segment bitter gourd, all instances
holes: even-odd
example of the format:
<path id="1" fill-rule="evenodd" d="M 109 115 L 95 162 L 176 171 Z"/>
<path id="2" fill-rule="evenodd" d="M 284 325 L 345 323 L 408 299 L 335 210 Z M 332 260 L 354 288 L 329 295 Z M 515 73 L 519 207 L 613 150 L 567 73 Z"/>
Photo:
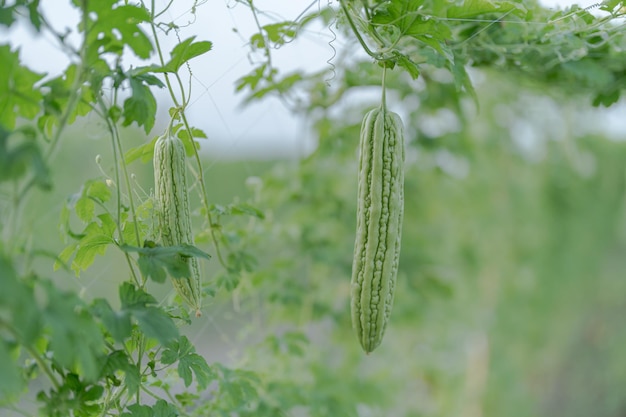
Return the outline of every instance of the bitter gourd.
<path id="1" fill-rule="evenodd" d="M 158 138 L 155 144 L 153 161 L 155 180 L 155 209 L 157 216 L 162 246 L 175 246 L 183 244 L 193 245 L 193 239 L 186 176 L 185 149 L 181 139 L 170 133 L 169 128 L 164 135 Z M 186 278 L 172 278 L 173 286 L 184 301 L 194 308 L 198 317 L 200 315 L 201 303 L 201 286 L 200 275 L 197 257 L 184 258 L 189 267 L 190 276 Z"/>
<path id="2" fill-rule="evenodd" d="M 367 112 L 361 125 L 358 182 L 357 225 L 351 284 L 351 308 L 352 322 L 362 347 L 368 353 L 372 351 L 381 343 L 392 307 L 399 260 L 404 200 L 404 133 L 402 121 L 397 114 L 387 110 L 382 106 Z"/>

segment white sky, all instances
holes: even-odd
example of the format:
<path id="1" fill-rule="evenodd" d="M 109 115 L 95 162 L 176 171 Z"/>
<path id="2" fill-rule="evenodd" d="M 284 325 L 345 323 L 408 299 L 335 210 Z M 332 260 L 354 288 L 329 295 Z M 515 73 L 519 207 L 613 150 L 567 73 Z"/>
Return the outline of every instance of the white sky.
<path id="1" fill-rule="evenodd" d="M 198 40 L 209 40 L 213 42 L 213 50 L 204 56 L 193 59 L 190 63 L 194 76 L 192 80 L 192 101 L 188 115 L 191 123 L 205 131 L 210 138 L 209 151 L 218 153 L 223 158 L 234 156 L 258 156 L 271 148 L 273 153 L 290 155 L 306 153 L 311 144 L 302 138 L 308 130 L 305 122 L 291 114 L 278 99 L 272 98 L 244 107 L 240 105 L 242 95 L 235 92 L 235 80 L 251 71 L 252 66 L 245 41 L 256 31 L 252 14 L 248 8 L 231 0 L 210 0 L 197 8 L 197 19 L 186 28 L 181 29 L 180 35 L 181 39 L 196 35 Z M 291 44 L 273 52 L 274 65 L 283 73 L 300 67 L 312 70 L 328 67 L 327 61 L 334 54 L 328 43 L 333 37 L 328 29 L 320 26 L 309 30 L 297 41 L 297 45 Z M 36 36 L 20 26 L 7 31 L 0 31 L 0 44 L 8 40 L 15 45 L 21 45 L 21 57 L 28 66 L 43 72 L 57 73 L 67 66 L 67 57 L 59 51 L 52 39 Z M 256 4 L 259 9 L 267 11 L 281 11 L 267 16 L 261 16 L 262 24 L 294 18 L 312 4 L 311 0 L 256 0 Z M 74 29 L 79 14 L 65 1 L 42 0 L 42 6 L 48 19 L 59 31 L 65 28 Z M 193 1 L 187 0 L 176 0 L 166 19 L 184 27 L 191 18 L 188 10 Z M 169 95 L 164 90 L 157 93 L 160 116 L 153 132 L 154 136 L 167 122 L 167 108 L 170 102 Z M 578 2 L 559 0 L 545 0 L 541 3 L 549 7 L 563 7 L 577 3 L 584 8 L 592 4 L 596 0 L 585 0 Z M 168 52 L 178 42 L 174 36 L 161 39 L 163 50 Z M 157 4 L 165 4 L 166 0 L 156 0 Z M 138 65 L 143 63 L 126 61 Z M 313 9 L 319 7 L 314 2 Z"/>

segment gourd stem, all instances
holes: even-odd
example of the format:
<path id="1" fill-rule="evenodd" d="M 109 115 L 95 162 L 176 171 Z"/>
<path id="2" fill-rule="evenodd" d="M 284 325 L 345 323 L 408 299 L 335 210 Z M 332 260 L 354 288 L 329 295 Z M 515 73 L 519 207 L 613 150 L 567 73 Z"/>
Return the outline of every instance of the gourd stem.
<path id="1" fill-rule="evenodd" d="M 387 67 L 385 66 L 387 65 L 383 66 L 382 81 L 382 94 L 381 105 L 384 113 L 385 110 L 386 112 L 386 73 Z"/>

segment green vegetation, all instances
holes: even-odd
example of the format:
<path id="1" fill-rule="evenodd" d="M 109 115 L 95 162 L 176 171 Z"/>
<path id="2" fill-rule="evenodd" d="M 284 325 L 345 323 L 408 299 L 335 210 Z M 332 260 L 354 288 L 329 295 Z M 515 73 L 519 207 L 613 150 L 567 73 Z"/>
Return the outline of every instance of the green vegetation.
<path id="1" fill-rule="evenodd" d="M 75 50 L 39 12 L 39 1 L 20 0 L 0 7 L 0 25 L 11 26 L 18 19 L 57 40 L 70 59 L 63 74 L 38 74 L 21 64 L 19 52 L 7 42 L 0 49 L 0 223 L 0 412 L 1 416 L 102 417 L 194 416 L 429 417 L 620 417 L 626 412 L 622 387 L 626 381 L 624 314 L 626 229 L 626 144 L 575 129 L 590 104 L 610 106 L 619 100 L 626 72 L 621 1 L 602 2 L 603 18 L 576 7 L 555 13 L 530 2 L 343 1 L 340 8 L 308 11 L 296 22 L 270 22 L 253 1 L 237 1 L 237 7 L 248 7 L 260 26 L 248 45 L 261 63 L 235 87 L 254 101 L 276 94 L 309 120 L 318 142 L 316 151 L 299 161 L 235 162 L 205 159 L 199 151 L 207 136 L 185 112 L 189 105 L 188 67 L 220 40 L 184 38 L 167 55 L 158 41 L 180 32 L 152 2 L 72 1 L 82 17 L 75 31 L 83 41 Z M 404 224 L 394 306 L 382 345 L 369 355 L 363 353 L 350 322 L 350 284 L 356 224 L 359 131 L 364 114 L 381 102 L 352 99 L 374 89 L 378 98 L 383 70 L 388 108 L 403 117 L 406 144 Z M 153 89 L 164 88 L 170 93 L 174 132 L 185 144 L 194 245 L 159 246 L 151 163 L 158 124 Z M 371 57 L 357 61 L 340 50 L 325 72 L 283 74 L 271 62 L 274 47 L 286 47 L 313 22 L 320 22 L 354 38 Z M 179 259 L 197 258 L 202 278 L 202 317 L 196 318 L 165 278 L 186 273 Z M 123 50 L 145 60 L 144 66 L 124 67 Z M 190 1 L 190 13 L 216 4 Z M 99 139 L 85 138 L 97 128 Z"/>

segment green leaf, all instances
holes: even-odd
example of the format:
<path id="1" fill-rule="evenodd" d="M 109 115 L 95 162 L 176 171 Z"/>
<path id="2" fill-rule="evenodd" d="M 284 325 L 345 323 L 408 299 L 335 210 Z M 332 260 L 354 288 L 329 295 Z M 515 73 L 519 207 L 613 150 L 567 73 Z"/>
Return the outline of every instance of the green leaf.
<path id="1" fill-rule="evenodd" d="M 39 7 L 40 0 L 34 0 L 29 2 L 27 6 L 29 14 L 29 19 L 34 28 L 39 32 L 41 27 L 42 19 L 41 21 L 41 16 L 38 9 Z"/>
<path id="2" fill-rule="evenodd" d="M 129 412 L 125 412 L 121 414 L 121 417 L 175 417 L 179 416 L 177 409 L 172 405 L 161 399 L 158 399 L 153 407 L 145 405 L 135 404 L 129 405 L 127 408 Z"/>
<path id="3" fill-rule="evenodd" d="M 86 196 L 97 200 L 103 203 L 107 202 L 111 196 L 111 191 L 104 181 L 96 181 L 89 181 L 86 192 Z"/>
<path id="4" fill-rule="evenodd" d="M 130 78 L 129 80 L 132 91 L 131 97 L 127 98 L 124 102 L 123 109 L 123 115 L 124 117 L 123 126 L 128 126 L 135 121 L 140 126 L 144 126 L 144 131 L 148 134 L 154 125 L 157 106 L 156 100 L 149 87 L 140 80 L 136 78 Z"/>
<path id="5" fill-rule="evenodd" d="M 284 21 L 282 22 L 265 25 L 261 29 L 264 34 L 258 33 L 253 34 L 250 39 L 250 44 L 257 49 L 262 49 L 266 48 L 266 38 L 269 42 L 271 47 L 278 47 L 286 43 L 291 41 L 296 37 L 297 33 L 295 29 L 296 23 L 292 21 Z"/>
<path id="6" fill-rule="evenodd" d="M 133 404 L 127 407 L 129 412 L 122 413 L 121 417 L 154 417 L 153 409 L 147 405 Z"/>
<path id="7" fill-rule="evenodd" d="M 0 404 L 10 403 L 16 400 L 24 387 L 24 383 L 21 372 L 10 352 L 9 347 L 4 340 L 0 340 L 0 375 L 2 376 L 0 379 Z"/>
<path id="8" fill-rule="evenodd" d="M 260 99 L 271 93 L 284 94 L 288 92 L 299 82 L 304 80 L 303 74 L 299 72 L 294 72 L 289 74 L 278 80 L 272 78 L 264 87 L 253 89 L 253 92 L 244 99 L 246 103 L 251 101 Z M 244 87 L 238 86 L 238 90 Z"/>
<path id="9" fill-rule="evenodd" d="M 0 255 L 0 292 L 0 306 L 2 306 L 2 320 L 7 320 L 15 330 L 19 336 L 21 341 L 26 344 L 31 344 L 41 335 L 43 319 L 42 314 L 39 308 L 32 283 L 18 276 L 13 265 L 10 260 Z"/>
<path id="10" fill-rule="evenodd" d="M 420 16 L 417 12 L 424 2 L 423 0 L 399 0 L 395 1 L 392 1 L 377 9 L 376 14 L 372 17 L 372 22 L 378 25 L 392 25 L 398 28 L 401 35 L 405 34 L 415 23 Z"/>
<path id="11" fill-rule="evenodd" d="M 267 68 L 267 64 L 262 64 L 256 68 L 249 74 L 240 78 L 236 82 L 236 91 L 243 91 L 246 87 L 253 91 L 254 91 L 262 80 L 266 79 L 265 72 Z"/>
<path id="12" fill-rule="evenodd" d="M 104 387 L 97 385 L 89 387 L 85 390 L 84 391 L 83 395 L 80 396 L 80 400 L 84 403 L 86 403 L 96 401 L 101 398 L 104 392 Z"/>
<path id="13" fill-rule="evenodd" d="M 58 126 L 63 113 L 68 106 L 70 97 L 77 92 L 73 90 L 78 75 L 77 71 L 78 69 L 76 64 L 70 64 L 62 74 L 45 82 L 42 86 L 43 98 L 43 115 L 40 116 L 37 122 L 39 128 L 49 136 L 53 134 L 54 127 Z M 95 98 L 92 89 L 101 88 L 96 85 L 97 82 L 93 76 L 91 82 L 91 88 L 83 84 L 78 93 L 78 101 L 69 115 L 68 124 L 74 123 L 77 117 L 85 115 L 92 111 L 92 107 L 90 103 L 95 103 Z M 96 62 L 91 65 L 92 71 L 101 71 Z M 105 63 L 106 71 L 109 72 L 108 66 Z"/>
<path id="14" fill-rule="evenodd" d="M 408 72 L 412 79 L 416 80 L 419 76 L 420 72 L 419 66 L 414 62 L 407 56 L 403 54 L 397 54 L 396 56 L 397 64 Z"/>
<path id="15" fill-rule="evenodd" d="M 122 307 L 122 309 L 131 309 L 138 306 L 141 307 L 151 305 L 157 305 L 158 303 L 156 299 L 151 295 L 142 290 L 137 288 L 129 282 L 124 282 L 119 288 L 119 296 Z"/>
<path id="16" fill-rule="evenodd" d="M 4 181 L 15 181 L 28 174 L 32 174 L 35 184 L 43 190 L 49 190 L 51 186 L 49 170 L 44 161 L 44 159 L 36 142 L 37 137 L 37 133 L 31 126 L 23 126 L 16 129 L 12 132 L 7 131 L 0 123 L 0 183 Z"/>
<path id="17" fill-rule="evenodd" d="M 70 259 L 75 252 L 78 246 L 78 242 L 73 242 L 65 248 L 63 250 L 58 256 L 58 259 L 54 262 L 53 270 L 55 271 L 62 267 L 67 269 L 69 264 Z"/>
<path id="18" fill-rule="evenodd" d="M 98 15 L 90 29 L 88 40 L 91 47 L 100 47 L 106 52 L 112 52 L 118 55 L 122 53 L 124 46 L 129 46 L 139 58 L 148 59 L 153 48 L 149 39 L 139 26 L 141 23 L 150 21 L 150 13 L 146 8 L 129 4 L 113 7 L 106 5 L 107 1 L 88 2 L 90 8 Z"/>
<path id="19" fill-rule="evenodd" d="M 181 129 L 177 131 L 177 135 L 183 142 L 187 156 L 194 156 L 194 147 L 199 150 L 200 146 L 200 143 L 192 139 L 197 138 L 207 138 L 206 133 L 200 129 L 191 127 L 192 136 L 190 139 L 187 129 Z"/>
<path id="20" fill-rule="evenodd" d="M 0 61 L 2 64 L 2 69 L 0 72 L 0 125 L 7 129 L 15 129 L 17 118 L 32 119 L 37 116 L 41 109 L 42 96 L 35 84 L 45 76 L 32 71 L 28 68 L 20 65 L 19 52 L 11 50 L 9 45 L 0 45 Z"/>
<path id="21" fill-rule="evenodd" d="M 289 354 L 297 356 L 303 356 L 305 352 L 307 346 L 310 342 L 305 333 L 292 331 L 293 332 L 288 332 L 283 335 L 283 338 L 286 349 Z"/>
<path id="22" fill-rule="evenodd" d="M 117 226 L 111 214 L 107 213 L 103 213 L 95 217 L 100 220 L 100 229 L 103 234 L 111 238 L 114 243 L 113 236 L 117 229 Z M 125 219 L 123 217 L 122 221 Z"/>
<path id="23" fill-rule="evenodd" d="M 229 405 L 234 408 L 242 404 L 247 404 L 258 399 L 258 391 L 257 387 L 259 383 L 259 379 L 257 375 L 252 372 L 241 370 L 231 370 L 219 364 L 214 364 L 215 370 L 223 375 L 219 382 L 220 394 L 224 396 Z"/>
<path id="24" fill-rule="evenodd" d="M 189 265 L 184 258 L 194 257 L 210 259 L 210 255 L 191 245 L 184 245 L 164 247 L 156 246 L 152 241 L 147 241 L 143 248 L 126 245 L 122 245 L 121 249 L 126 252 L 139 252 L 139 258 L 138 262 L 143 275 L 150 277 L 157 282 L 164 282 L 166 278 L 166 271 L 174 278 L 187 279 L 190 274 Z"/>
<path id="25" fill-rule="evenodd" d="M 131 335 L 132 327 L 130 316 L 127 311 L 115 312 L 105 299 L 98 298 L 93 301 L 91 308 L 96 317 L 100 318 L 107 330 L 116 341 L 122 342 Z"/>
<path id="26" fill-rule="evenodd" d="M 281 45 L 292 40 L 297 36 L 297 32 L 294 28 L 296 27 L 296 23 L 292 21 L 284 21 L 277 23 L 264 25 L 262 28 L 265 32 L 267 36 L 268 40 L 276 45 Z"/>
<path id="27" fill-rule="evenodd" d="M 513 10 L 518 10 L 524 14 L 526 10 L 522 4 L 509 1 L 472 0 L 464 0 L 462 4 L 448 7 L 447 10 L 447 17 L 450 18 L 463 19 L 470 18 L 485 14 L 502 14 L 507 13 Z"/>
<path id="28" fill-rule="evenodd" d="M 123 310 L 129 311 L 136 320 L 141 330 L 149 337 L 158 340 L 160 343 L 165 344 L 178 337 L 178 329 L 170 317 L 160 308 L 155 306 L 158 304 L 154 297 L 126 282 L 120 286 L 120 298 Z"/>
<path id="29" fill-rule="evenodd" d="M 178 374 L 183 380 L 186 387 L 190 386 L 193 380 L 193 375 L 195 375 L 197 384 L 200 389 L 205 389 L 215 376 L 203 357 L 195 353 L 195 349 L 186 336 L 182 336 L 177 340 L 173 341 L 167 345 L 167 349 L 164 350 L 161 355 L 161 362 L 166 366 L 178 361 Z"/>
<path id="30" fill-rule="evenodd" d="M 233 204 L 229 206 L 231 213 L 235 215 L 247 215 L 261 219 L 264 219 L 265 217 L 263 212 L 251 205 L 247 203 L 241 203 L 237 204 Z"/>
<path id="31" fill-rule="evenodd" d="M 215 278 L 216 284 L 218 288 L 223 288 L 227 291 L 231 291 L 235 289 L 238 285 L 240 281 L 240 273 L 228 272 L 222 271 L 224 272 L 219 272 Z"/>
<path id="32" fill-rule="evenodd" d="M 0 25 L 3 25 L 9 27 L 15 22 L 14 13 L 16 6 L 17 5 L 13 5 L 8 7 L 4 6 L 0 7 Z"/>
<path id="33" fill-rule="evenodd" d="M 154 417 L 175 417 L 179 416 L 177 409 L 174 405 L 168 403 L 162 399 L 158 399 L 153 407 L 153 412 Z"/>
<path id="34" fill-rule="evenodd" d="M 102 234 L 102 228 L 94 222 L 92 222 L 87 227 L 85 233 L 87 235 L 78 242 L 77 250 L 72 264 L 72 268 L 78 277 L 81 270 L 83 271 L 93 264 L 96 256 L 105 254 L 107 246 L 116 242 L 114 240 L 110 235 Z"/>
<path id="35" fill-rule="evenodd" d="M 105 347 L 103 338 L 98 326 L 86 305 L 74 293 L 60 291 L 52 283 L 44 281 L 42 286 L 47 295 L 47 303 L 43 311 L 43 315 L 46 325 L 50 330 L 50 349 L 54 356 L 55 361 L 61 365 L 82 375 L 87 382 L 96 381 L 100 371 L 100 356 Z"/>
<path id="36" fill-rule="evenodd" d="M 75 207 L 75 211 L 79 219 L 85 223 L 89 223 L 93 218 L 95 210 L 95 203 L 90 198 L 86 197 L 80 197 L 76 202 Z"/>
<path id="37" fill-rule="evenodd" d="M 455 55 L 453 62 L 450 63 L 451 68 L 450 69 L 454 77 L 455 85 L 458 91 L 465 91 L 473 98 L 474 102 L 478 105 L 478 98 L 475 91 L 472 83 L 466 70 L 463 59 L 459 55 Z"/>
<path id="38" fill-rule="evenodd" d="M 18 277 L 11 261 L 0 254 L 0 309 L 0 315 L 3 329 L 9 328 L 13 329 L 20 343 L 31 347 L 41 335 L 43 331 L 43 317 L 37 302 L 32 285 L 28 281 Z M 0 404 L 15 400 L 22 391 L 25 382 L 18 363 L 21 363 L 18 346 L 14 341 L 10 333 L 3 332 L 3 336 L 0 340 Z"/>
<path id="39" fill-rule="evenodd" d="M 165 85 L 160 79 L 153 75 L 148 73 L 151 68 L 156 70 L 160 67 L 152 65 L 153 66 L 145 66 L 131 69 L 125 73 L 128 79 L 135 79 L 141 81 L 147 85 L 156 86 L 164 89 Z"/>
<path id="40" fill-rule="evenodd" d="M 196 36 L 192 36 L 175 46 L 170 53 L 171 57 L 170 61 L 165 64 L 164 69 L 167 72 L 176 73 L 180 68 L 184 64 L 193 58 L 201 55 L 211 50 L 213 44 L 209 41 L 205 41 L 193 42 Z"/>
<path id="41" fill-rule="evenodd" d="M 129 149 L 126 153 L 124 158 L 126 165 L 138 159 L 139 159 L 144 163 L 151 161 L 153 157 L 154 151 L 154 147 L 158 137 L 156 137 L 151 141 L 134 148 Z"/>
<path id="42" fill-rule="evenodd" d="M 619 100 L 621 92 L 617 89 L 612 91 L 598 93 L 594 98 L 592 103 L 595 108 L 601 105 L 608 107 L 615 103 Z"/>
<path id="43" fill-rule="evenodd" d="M 102 375 L 108 377 L 113 380 L 117 380 L 116 373 L 117 371 L 121 371 L 125 373 L 124 384 L 128 391 L 129 395 L 133 395 L 138 392 L 141 382 L 141 377 L 139 368 L 134 364 L 131 357 L 123 350 L 113 350 L 106 358 L 103 368 Z"/>
<path id="44" fill-rule="evenodd" d="M 137 320 L 139 328 L 149 337 L 157 340 L 163 344 L 178 336 L 178 330 L 175 324 L 169 316 L 161 308 L 155 307 L 141 306 L 143 307 L 134 307 L 131 309 L 133 317 Z"/>
<path id="45" fill-rule="evenodd" d="M 179 259 L 166 259 L 166 261 L 162 261 L 155 257 L 147 256 L 140 254 L 138 260 L 138 264 L 142 275 L 151 279 L 156 282 L 161 283 L 165 282 L 167 278 L 167 270 L 177 271 L 183 269 L 189 272 L 189 269 L 185 262 L 183 262 Z"/>

